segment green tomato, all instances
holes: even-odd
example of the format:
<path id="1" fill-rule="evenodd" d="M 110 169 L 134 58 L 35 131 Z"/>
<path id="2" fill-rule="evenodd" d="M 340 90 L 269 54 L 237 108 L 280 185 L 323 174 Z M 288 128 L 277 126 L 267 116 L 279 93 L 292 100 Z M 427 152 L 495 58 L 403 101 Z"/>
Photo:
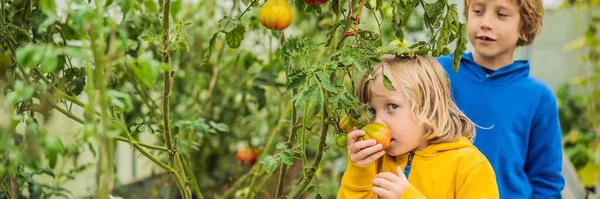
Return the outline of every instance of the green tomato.
<path id="1" fill-rule="evenodd" d="M 347 134 L 345 133 L 337 133 L 335 137 L 336 145 L 341 148 L 346 148 L 347 144 Z"/>

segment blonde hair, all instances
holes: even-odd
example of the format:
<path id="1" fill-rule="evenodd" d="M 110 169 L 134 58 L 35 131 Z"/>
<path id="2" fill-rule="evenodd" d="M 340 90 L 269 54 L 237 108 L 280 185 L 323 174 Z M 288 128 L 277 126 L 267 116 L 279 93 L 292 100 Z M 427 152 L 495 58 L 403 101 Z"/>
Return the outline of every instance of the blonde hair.
<path id="1" fill-rule="evenodd" d="M 356 93 L 361 103 L 367 103 L 375 92 L 373 82 L 381 76 L 385 70 L 387 74 L 391 75 L 390 79 L 396 86 L 396 90 L 402 92 L 407 99 L 411 107 L 412 118 L 420 125 L 424 125 L 425 129 L 425 137 L 431 144 L 456 141 L 460 136 L 464 136 L 472 140 L 475 135 L 475 128 L 473 123 L 459 109 L 451 97 L 449 81 L 446 76 L 445 72 L 437 61 L 429 55 L 417 55 L 413 58 L 405 57 L 397 58 L 392 55 L 386 55 L 382 57 L 382 64 L 376 66 L 372 73 L 365 74 L 360 81 L 360 85 Z"/>
<path id="2" fill-rule="evenodd" d="M 530 45 L 534 40 L 537 35 L 541 30 L 543 23 L 543 7 L 542 0 L 511 0 L 519 8 L 519 12 L 521 17 L 519 31 L 519 38 L 517 42 L 517 46 L 523 46 Z M 468 18 L 468 14 L 470 6 L 470 0 L 464 0 L 465 5 L 464 14 L 465 18 Z"/>

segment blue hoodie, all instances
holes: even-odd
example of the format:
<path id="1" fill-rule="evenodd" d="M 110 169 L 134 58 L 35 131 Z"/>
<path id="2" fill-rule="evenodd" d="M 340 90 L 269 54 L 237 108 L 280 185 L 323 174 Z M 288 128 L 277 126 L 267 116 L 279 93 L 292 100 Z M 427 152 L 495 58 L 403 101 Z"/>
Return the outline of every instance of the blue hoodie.
<path id="1" fill-rule="evenodd" d="M 494 168 L 501 198 L 510 199 L 533 198 L 561 198 L 561 191 L 564 186 L 564 179 L 561 174 L 562 164 L 562 152 L 561 133 L 556 99 L 551 89 L 540 80 L 529 75 L 530 67 L 529 61 L 520 60 L 499 69 L 488 76 L 484 71 L 474 60 L 471 53 L 463 54 L 458 73 L 454 73 L 452 69 L 452 55 L 437 58 L 446 71 L 450 80 L 454 99 L 458 106 L 477 126 L 477 132 L 474 144 L 486 157 Z"/>

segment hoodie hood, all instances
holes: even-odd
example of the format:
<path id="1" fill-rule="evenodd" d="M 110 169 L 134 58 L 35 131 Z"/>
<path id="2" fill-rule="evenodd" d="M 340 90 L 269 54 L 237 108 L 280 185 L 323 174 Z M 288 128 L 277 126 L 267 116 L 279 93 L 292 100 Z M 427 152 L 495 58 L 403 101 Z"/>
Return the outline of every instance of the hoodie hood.
<path id="1" fill-rule="evenodd" d="M 513 82 L 529 76 L 530 66 L 530 62 L 526 60 L 516 60 L 512 63 L 497 70 L 488 76 L 479 64 L 474 61 L 472 53 L 465 53 L 462 57 L 461 63 L 461 67 L 463 67 L 471 73 L 476 80 L 483 81 L 497 82 L 502 83 Z"/>
<path id="2" fill-rule="evenodd" d="M 457 141 L 453 142 L 445 143 L 432 144 L 420 150 L 416 151 L 416 155 L 423 156 L 434 156 L 441 153 L 445 151 L 461 149 L 462 148 L 474 147 L 473 143 L 468 138 L 464 137 L 460 137 Z"/>

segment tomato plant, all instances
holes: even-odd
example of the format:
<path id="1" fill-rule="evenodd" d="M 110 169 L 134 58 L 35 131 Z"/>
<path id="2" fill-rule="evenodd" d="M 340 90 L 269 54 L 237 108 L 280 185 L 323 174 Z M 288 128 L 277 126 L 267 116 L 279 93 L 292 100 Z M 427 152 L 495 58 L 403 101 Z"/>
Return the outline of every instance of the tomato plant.
<path id="1" fill-rule="evenodd" d="M 169 176 L 167 186 L 183 198 L 230 197 L 251 198 L 265 196 L 272 198 L 334 197 L 340 178 L 339 161 L 345 160 L 343 149 L 329 147 L 336 143 L 333 138 L 342 115 L 350 115 L 358 121 L 363 119 L 367 105 L 359 103 L 354 92 L 356 78 L 373 69 L 382 54 L 405 56 L 426 53 L 437 56 L 455 51 L 455 67 L 466 44 L 465 24 L 459 22 L 457 6 L 447 1 L 419 1 L 397 0 L 392 1 L 340 0 L 323 1 L 281 0 L 238 0 L 225 3 L 209 0 L 191 3 L 180 0 L 140 1 L 129 0 L 67 1 L 58 6 L 49 0 L 30 1 L 0 0 L 0 111 L 8 122 L 0 124 L 0 175 L 2 183 L 1 197 L 42 197 L 61 196 L 69 198 L 90 194 L 97 198 L 107 198 L 117 184 L 121 167 L 115 165 L 115 155 L 120 153 L 117 142 L 126 143 L 139 156 L 152 162 L 154 168 Z M 257 156 L 257 164 L 244 168 L 234 162 L 237 148 L 244 145 L 255 147 L 261 151 Z M 48 123 L 55 118 L 67 119 L 78 125 L 69 139 L 63 134 L 50 130 Z M 65 186 L 68 181 L 93 182 L 93 189 L 85 193 L 76 193 L 76 188 Z M 43 183 L 32 177 L 37 175 L 51 176 L 54 184 Z M 96 179 L 84 181 L 74 176 L 90 171 Z M 396 39 L 404 45 L 384 45 Z M 413 32 L 419 32 L 426 37 L 413 37 Z M 454 50 L 447 47 L 452 41 L 456 44 Z M 61 169 L 67 164 L 74 169 Z"/>

